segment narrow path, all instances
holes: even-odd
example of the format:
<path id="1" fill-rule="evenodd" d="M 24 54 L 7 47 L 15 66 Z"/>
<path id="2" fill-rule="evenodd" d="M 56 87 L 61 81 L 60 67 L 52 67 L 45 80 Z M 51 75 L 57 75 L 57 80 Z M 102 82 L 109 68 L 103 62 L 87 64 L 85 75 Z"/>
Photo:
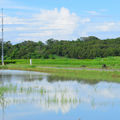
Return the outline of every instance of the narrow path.
<path id="1" fill-rule="evenodd" d="M 120 69 L 103 69 L 91 68 L 71 68 L 59 67 L 45 67 L 41 66 L 43 67 L 39 66 L 41 68 L 51 68 L 60 69 L 73 70 L 87 70 L 100 71 L 119 71 L 120 73 Z"/>

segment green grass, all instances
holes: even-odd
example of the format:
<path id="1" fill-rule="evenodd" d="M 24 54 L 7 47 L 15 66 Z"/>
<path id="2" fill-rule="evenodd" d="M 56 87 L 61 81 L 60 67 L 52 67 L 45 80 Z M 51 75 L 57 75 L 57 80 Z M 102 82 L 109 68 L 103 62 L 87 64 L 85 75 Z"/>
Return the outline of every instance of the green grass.
<path id="1" fill-rule="evenodd" d="M 43 66 L 52 67 L 68 67 L 77 68 L 81 67 L 94 68 L 102 68 L 102 65 L 105 64 L 107 65 L 108 69 L 119 69 L 120 67 L 120 57 L 106 57 L 108 58 L 104 58 L 88 59 L 73 59 L 65 58 L 49 59 L 33 59 L 32 61 L 33 65 Z M 25 65 L 27 64 L 28 66 L 29 62 L 29 59 L 16 59 L 18 60 L 14 60 L 18 66 L 18 64 L 21 64 Z"/>

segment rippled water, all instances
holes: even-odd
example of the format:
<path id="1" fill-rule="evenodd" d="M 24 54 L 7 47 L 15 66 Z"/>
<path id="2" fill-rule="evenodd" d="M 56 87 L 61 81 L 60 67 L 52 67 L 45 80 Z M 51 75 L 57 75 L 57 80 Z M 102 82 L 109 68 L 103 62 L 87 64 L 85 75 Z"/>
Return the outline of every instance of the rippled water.
<path id="1" fill-rule="evenodd" d="M 99 83 L 93 84 L 85 83 L 82 81 L 79 82 L 70 80 L 63 80 L 59 78 L 52 78 L 50 75 L 41 73 L 34 72 L 16 71 L 7 70 L 3 71 L 4 70 L 0 71 L 0 120 L 119 120 L 120 118 L 119 114 L 120 112 L 120 84 L 114 83 L 101 82 Z"/>

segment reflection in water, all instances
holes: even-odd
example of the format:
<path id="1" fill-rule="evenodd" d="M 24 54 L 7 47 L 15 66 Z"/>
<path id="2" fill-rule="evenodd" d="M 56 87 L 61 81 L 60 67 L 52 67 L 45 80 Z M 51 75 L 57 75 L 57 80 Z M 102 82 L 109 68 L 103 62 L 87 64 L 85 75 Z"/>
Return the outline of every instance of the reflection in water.
<path id="1" fill-rule="evenodd" d="M 119 84 L 102 82 L 97 84 L 92 85 L 90 84 L 84 84 L 83 82 L 71 81 L 55 81 L 55 78 L 52 80 L 52 77 L 46 74 L 42 74 L 34 72 L 30 72 L 10 71 L 1 71 L 0 74 L 0 113 L 2 113 L 2 120 L 4 120 L 4 109 L 6 110 L 10 107 L 16 105 L 31 105 L 32 109 L 36 110 L 35 111 L 39 109 L 40 110 L 47 113 L 48 112 L 54 112 L 58 114 L 61 113 L 65 115 L 66 114 L 73 110 L 77 112 L 78 112 L 78 109 L 83 108 L 81 107 L 86 108 L 86 106 L 91 110 L 96 110 L 109 107 L 113 108 L 115 106 L 120 104 L 120 96 L 119 92 L 120 90 L 120 86 Z M 5 120 L 8 120 L 7 117 Z M 51 82 L 53 83 L 49 82 L 49 81 L 53 81 Z"/>
<path id="2" fill-rule="evenodd" d="M 4 115 L 5 103 L 4 93 L 5 91 L 3 85 L 4 87 L 4 82 L 1 82 L 0 93 L 0 103 L 2 110 L 2 120 L 4 120 Z M 3 75 L 1 74 L 0 80 L 3 81 Z"/>

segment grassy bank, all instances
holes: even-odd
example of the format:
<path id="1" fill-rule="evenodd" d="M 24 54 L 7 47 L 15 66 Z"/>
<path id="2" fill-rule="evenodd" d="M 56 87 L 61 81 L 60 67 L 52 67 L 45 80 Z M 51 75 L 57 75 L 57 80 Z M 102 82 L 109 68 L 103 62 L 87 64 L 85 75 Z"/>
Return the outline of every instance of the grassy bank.
<path id="1" fill-rule="evenodd" d="M 0 67 L 2 69 L 20 70 L 38 71 L 40 72 L 51 73 L 53 77 L 58 77 L 64 80 L 64 79 L 68 80 L 66 79 L 72 80 L 76 80 L 80 81 L 83 80 L 87 82 L 94 83 L 101 81 L 116 82 L 120 82 L 120 72 L 116 71 L 105 71 L 89 70 L 80 70 L 64 69 L 48 68 L 43 68 L 37 65 L 31 65 L 33 66 L 28 65 L 24 65 L 20 64 L 22 65 L 9 65 L 2 67 Z"/>

